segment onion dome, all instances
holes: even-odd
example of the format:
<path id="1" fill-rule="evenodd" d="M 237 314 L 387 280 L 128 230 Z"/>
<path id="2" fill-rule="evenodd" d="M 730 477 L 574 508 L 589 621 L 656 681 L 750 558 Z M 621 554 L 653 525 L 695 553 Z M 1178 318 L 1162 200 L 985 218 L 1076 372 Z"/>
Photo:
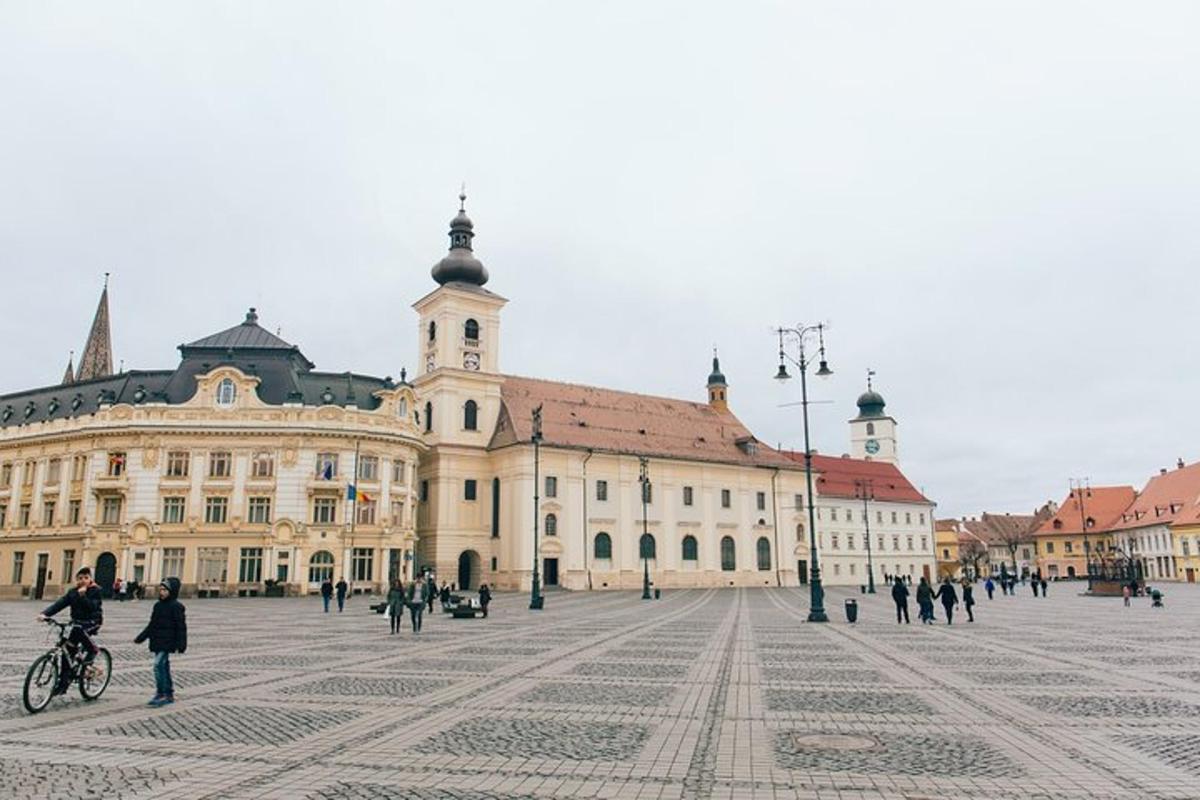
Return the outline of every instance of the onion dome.
<path id="1" fill-rule="evenodd" d="M 488 281 L 488 273 L 485 267 L 474 255 L 472 250 L 473 224 L 465 211 L 465 192 L 459 195 L 461 208 L 450 224 L 450 249 L 448 255 L 439 261 L 432 269 L 431 273 L 434 280 L 441 285 L 453 282 L 463 283 L 481 286 Z"/>
<path id="2" fill-rule="evenodd" d="M 880 417 L 884 416 L 885 401 L 882 395 L 872 389 L 870 389 L 858 397 L 857 403 L 860 418 L 871 417 Z"/>
<path id="3" fill-rule="evenodd" d="M 718 358 L 715 353 L 712 362 L 712 371 L 708 378 L 708 386 L 723 386 L 727 385 L 725 377 L 720 369 Z"/>

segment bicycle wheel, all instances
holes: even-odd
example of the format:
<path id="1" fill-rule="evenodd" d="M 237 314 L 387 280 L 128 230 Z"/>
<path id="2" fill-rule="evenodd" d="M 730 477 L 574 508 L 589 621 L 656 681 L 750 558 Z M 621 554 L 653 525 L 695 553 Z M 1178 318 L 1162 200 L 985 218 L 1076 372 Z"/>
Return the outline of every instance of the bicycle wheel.
<path id="1" fill-rule="evenodd" d="M 84 700 L 89 701 L 97 699 L 106 689 L 111 679 L 112 665 L 111 655 L 107 649 L 101 647 L 92 663 L 81 670 L 79 681 L 79 691 Z"/>
<path id="2" fill-rule="evenodd" d="M 54 651 L 42 655 L 30 666 L 25 679 L 22 698 L 25 709 L 32 714 L 45 709 L 55 695 L 59 677 L 58 652 Z"/>

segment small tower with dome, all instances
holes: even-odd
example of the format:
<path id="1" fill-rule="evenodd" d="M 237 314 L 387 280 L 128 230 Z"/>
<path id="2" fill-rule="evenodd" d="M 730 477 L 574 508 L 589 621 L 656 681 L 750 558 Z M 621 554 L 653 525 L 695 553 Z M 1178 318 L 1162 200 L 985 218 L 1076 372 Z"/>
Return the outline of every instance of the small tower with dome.
<path id="1" fill-rule="evenodd" d="M 851 454 L 854 458 L 874 460 L 894 464 L 898 462 L 898 452 L 895 419 L 885 412 L 886 403 L 882 395 L 874 390 L 873 383 L 874 371 L 868 369 L 867 380 L 867 391 L 860 395 L 857 401 L 858 415 L 849 421 L 851 432 Z"/>
<path id="2" fill-rule="evenodd" d="M 727 396 L 728 386 L 725 377 L 721 371 L 715 347 L 712 362 L 712 369 L 707 381 L 708 399 L 709 405 L 718 410 L 723 411 L 728 411 L 728 400 Z"/>

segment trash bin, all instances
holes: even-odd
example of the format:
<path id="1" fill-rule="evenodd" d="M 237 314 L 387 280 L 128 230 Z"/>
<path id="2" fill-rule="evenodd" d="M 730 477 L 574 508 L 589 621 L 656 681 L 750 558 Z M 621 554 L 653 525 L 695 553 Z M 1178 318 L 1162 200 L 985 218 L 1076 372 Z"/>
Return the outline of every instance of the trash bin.
<path id="1" fill-rule="evenodd" d="M 861 594 L 865 594 L 867 589 L 868 588 L 864 585 L 860 585 L 860 592 Z"/>
<path id="2" fill-rule="evenodd" d="M 655 587 L 654 592 L 654 599 L 658 600 L 659 599 L 661 598 L 661 590 Z"/>
<path id="3" fill-rule="evenodd" d="M 857 601 L 853 599 L 847 599 L 845 602 L 845 611 L 848 623 L 855 623 L 858 615 L 858 610 Z"/>

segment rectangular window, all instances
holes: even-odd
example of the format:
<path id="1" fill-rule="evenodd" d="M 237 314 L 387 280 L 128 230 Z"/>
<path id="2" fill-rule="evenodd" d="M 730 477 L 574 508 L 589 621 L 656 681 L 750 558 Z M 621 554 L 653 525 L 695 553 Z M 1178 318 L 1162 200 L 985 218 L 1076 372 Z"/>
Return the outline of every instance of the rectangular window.
<path id="1" fill-rule="evenodd" d="M 838 517 L 836 508 L 832 508 L 830 511 L 831 517 L 831 521 L 837 521 Z"/>
<path id="2" fill-rule="evenodd" d="M 365 455 L 359 457 L 358 470 L 358 480 L 363 481 L 377 481 L 379 474 L 379 461 L 378 457 Z"/>
<path id="3" fill-rule="evenodd" d="M 268 496 L 255 496 L 248 499 L 248 512 L 247 516 L 249 524 L 271 524 L 271 513 L 272 499 Z"/>
<path id="4" fill-rule="evenodd" d="M 24 465 L 22 481 L 23 485 L 28 486 L 33 486 L 36 468 L 36 462 L 32 460 L 28 460 Z"/>
<path id="5" fill-rule="evenodd" d="M 766 496 L 765 492 L 757 492 L 756 497 L 756 508 L 760 511 L 764 511 L 766 507 Z"/>
<path id="6" fill-rule="evenodd" d="M 184 520 L 186 501 L 185 497 L 177 496 L 170 496 L 163 499 L 163 509 L 162 520 L 164 524 L 181 524 Z"/>
<path id="7" fill-rule="evenodd" d="M 52 527 L 54 523 L 54 519 L 56 503 L 53 501 L 43 501 L 43 516 L 42 523 L 43 527 Z"/>
<path id="8" fill-rule="evenodd" d="M 914 539 L 911 535 L 906 537 L 906 545 L 908 550 L 911 551 L 913 550 Z"/>
<path id="9" fill-rule="evenodd" d="M 464 500 L 469 501 L 475 501 L 477 498 L 477 483 L 475 479 L 466 479 L 464 482 Z"/>
<path id="10" fill-rule="evenodd" d="M 608 484 L 606 480 L 598 480 L 596 483 L 596 501 L 607 501 L 608 497 Z"/>
<path id="11" fill-rule="evenodd" d="M 241 548 L 241 552 L 239 564 L 239 583 L 257 583 L 262 581 L 262 563 L 263 559 L 262 548 Z"/>
<path id="12" fill-rule="evenodd" d="M 897 524 L 898 520 L 897 516 L 897 512 L 893 511 L 892 513 L 891 511 L 891 523 L 893 524 Z"/>
<path id="13" fill-rule="evenodd" d="M 68 519 L 68 524 L 72 526 L 78 526 L 80 522 L 82 505 L 81 501 L 76 499 L 69 502 Z"/>
<path id="14" fill-rule="evenodd" d="M 45 481 L 48 486 L 57 486 L 61 481 L 61 459 L 57 458 L 53 458 L 48 461 L 46 477 Z"/>
<path id="15" fill-rule="evenodd" d="M 1064 552 L 1068 554 L 1073 553 L 1073 542 L 1067 540 L 1064 544 Z"/>
<path id="16" fill-rule="evenodd" d="M 373 559 L 374 551 L 369 548 L 354 548 L 352 552 L 352 575 L 351 579 L 354 581 L 369 582 L 373 580 Z"/>
<path id="17" fill-rule="evenodd" d="M 689 486 L 684 486 L 682 490 L 683 494 L 683 506 L 688 507 L 693 506 L 694 498 L 693 487 Z"/>
<path id="18" fill-rule="evenodd" d="M 553 476 L 546 476 L 545 481 L 545 497 L 549 498 L 553 498 L 557 497 L 557 477 Z"/>
<path id="19" fill-rule="evenodd" d="M 20 584 L 23 576 L 24 558 L 25 555 L 23 551 L 17 551 L 13 553 L 12 584 Z"/>
<path id="20" fill-rule="evenodd" d="M 126 454 L 123 452 L 109 452 L 107 463 L 107 475 L 111 477 L 119 477 L 124 474 L 126 463 Z"/>
<path id="21" fill-rule="evenodd" d="M 731 507 L 731 491 L 727 489 L 721 489 L 721 507 L 727 509 Z"/>
<path id="22" fill-rule="evenodd" d="M 899 536 L 897 535 L 893 535 L 892 540 L 892 544 L 893 550 L 897 551 L 900 549 Z"/>
<path id="23" fill-rule="evenodd" d="M 18 526 L 24 528 L 29 526 L 30 520 L 30 504 L 21 504 L 19 507 Z"/>
<path id="24" fill-rule="evenodd" d="M 7 523 L 8 504 L 6 499 L 0 497 L 0 528 L 3 528 Z"/>
<path id="25" fill-rule="evenodd" d="M 852 576 L 855 575 L 856 571 L 856 566 L 853 562 L 849 566 L 850 575 Z"/>
<path id="26" fill-rule="evenodd" d="M 332 524 L 336 522 L 337 499 L 322 497 L 314 499 L 313 506 L 313 524 Z"/>
<path id="27" fill-rule="evenodd" d="M 834 572 L 835 576 L 840 574 L 840 564 L 834 564 Z"/>
<path id="28" fill-rule="evenodd" d="M 876 546 L 878 550 L 883 551 L 885 548 L 885 540 L 883 535 L 877 535 L 877 542 Z"/>
<path id="29" fill-rule="evenodd" d="M 11 462 L 6 462 L 0 465 L 0 488 L 10 487 L 12 482 L 13 466 Z"/>
<path id="30" fill-rule="evenodd" d="M 75 561 L 75 549 L 67 549 L 63 551 L 62 560 L 62 570 L 61 575 L 63 583 L 74 577 Z"/>
<path id="31" fill-rule="evenodd" d="M 176 577 L 182 579 L 184 568 L 185 548 L 164 548 L 163 553 L 163 562 L 162 573 L 164 578 L 169 577 Z"/>
<path id="32" fill-rule="evenodd" d="M 923 535 L 920 539 L 920 548 L 923 553 L 927 550 L 927 537 Z"/>
<path id="33" fill-rule="evenodd" d="M 906 512 L 905 515 L 905 524 L 911 524 L 911 512 Z"/>
<path id="34" fill-rule="evenodd" d="M 202 584 L 225 583 L 227 578 L 228 548 L 199 548 L 197 552 L 197 581 Z"/>
<path id="35" fill-rule="evenodd" d="M 855 538 L 853 534 L 846 534 L 847 549 L 851 550 L 855 549 Z"/>
<path id="36" fill-rule="evenodd" d="M 794 509 L 799 511 L 804 509 L 804 499 L 802 494 L 798 493 L 794 495 Z"/>
<path id="37" fill-rule="evenodd" d="M 923 526 L 926 524 L 925 514 L 923 512 L 919 514 L 919 524 Z"/>
<path id="38" fill-rule="evenodd" d="M 1025 560 L 1029 560 L 1031 557 L 1030 548 L 1023 548 L 1022 553 L 1022 558 Z"/>
<path id="39" fill-rule="evenodd" d="M 422 480 L 420 484 L 419 493 L 419 498 L 421 502 L 428 502 L 429 498 L 429 480 Z"/>
<path id="40" fill-rule="evenodd" d="M 228 478 L 231 474 L 231 469 L 232 455 L 227 451 L 213 451 L 209 457 L 209 469 L 208 476 L 211 478 Z"/>
<path id="41" fill-rule="evenodd" d="M 835 533 L 836 534 L 831 534 L 831 547 L 835 550 L 839 549 L 839 535 Z"/>
<path id="42" fill-rule="evenodd" d="M 869 536 L 864 533 L 862 539 L 864 549 L 869 548 Z"/>
<path id="43" fill-rule="evenodd" d="M 254 454 L 251 463 L 251 478 L 266 479 L 273 477 L 274 471 L 274 455 L 269 452 L 263 451 Z"/>
<path id="44" fill-rule="evenodd" d="M 405 505 L 403 501 L 396 500 L 391 502 L 391 521 L 393 525 L 403 525 L 404 521 L 404 509 Z"/>
<path id="45" fill-rule="evenodd" d="M 189 475 L 190 459 L 190 454 L 186 451 L 172 451 L 168 453 L 166 468 L 166 477 L 171 478 L 184 478 Z"/>
<path id="46" fill-rule="evenodd" d="M 1046 554 L 1054 554 L 1054 542 L 1045 542 Z"/>
<path id="47" fill-rule="evenodd" d="M 72 471 L 71 478 L 72 482 L 80 482 L 84 479 L 87 462 L 87 456 L 75 456 L 72 461 Z"/>
<path id="48" fill-rule="evenodd" d="M 403 484 L 405 480 L 405 463 L 401 460 L 395 460 L 392 464 L 392 482 L 395 484 Z"/>
<path id="49" fill-rule="evenodd" d="M 877 511 L 877 523 L 882 524 L 884 520 L 883 519 L 883 512 L 881 511 Z"/>
<path id="50" fill-rule="evenodd" d="M 227 519 L 228 505 L 228 498 L 221 496 L 210 496 L 205 498 L 205 524 L 225 524 Z"/>
<path id="51" fill-rule="evenodd" d="M 375 525 L 376 519 L 377 501 L 373 500 L 357 501 L 355 510 L 356 518 L 356 524 L 361 525 Z"/>
<path id="52" fill-rule="evenodd" d="M 332 479 L 336 477 L 338 473 L 338 462 L 336 453 L 328 452 L 323 453 L 318 453 L 315 468 L 315 474 L 317 478 L 326 479 Z"/>
<path id="53" fill-rule="evenodd" d="M 102 506 L 102 524 L 109 525 L 119 524 L 121 519 L 122 502 L 122 498 L 118 497 L 105 497 Z"/>

